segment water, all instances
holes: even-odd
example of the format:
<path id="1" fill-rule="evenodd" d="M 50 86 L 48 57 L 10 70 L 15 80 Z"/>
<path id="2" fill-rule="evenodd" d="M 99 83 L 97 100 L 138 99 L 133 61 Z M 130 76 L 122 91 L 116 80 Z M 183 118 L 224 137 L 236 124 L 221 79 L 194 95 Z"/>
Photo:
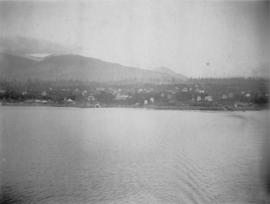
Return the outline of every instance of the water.
<path id="1" fill-rule="evenodd" d="M 0 107 L 1 131 L 0 143 L 1 169 L 2 203 L 99 203 L 103 204 L 112 203 L 215 203 L 266 203 L 267 196 L 262 175 L 262 148 L 268 132 L 268 111 L 252 112 L 212 112 L 157 110 L 131 109 L 87 109 L 43 107 Z"/>

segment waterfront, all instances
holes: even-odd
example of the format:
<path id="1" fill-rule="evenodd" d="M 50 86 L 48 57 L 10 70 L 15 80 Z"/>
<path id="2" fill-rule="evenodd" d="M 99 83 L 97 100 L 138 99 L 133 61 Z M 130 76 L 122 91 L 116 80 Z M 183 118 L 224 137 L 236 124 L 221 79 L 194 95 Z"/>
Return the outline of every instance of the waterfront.
<path id="1" fill-rule="evenodd" d="M 85 109 L 58 107 L 14 107 L 4 106 L 0 108 L 1 125 L 1 138 L 0 138 L 2 198 L 5 203 L 161 203 L 264 203 L 267 198 L 264 186 L 262 172 L 262 151 L 265 140 L 268 133 L 269 111 L 223 112 L 130 109 L 113 108 Z"/>

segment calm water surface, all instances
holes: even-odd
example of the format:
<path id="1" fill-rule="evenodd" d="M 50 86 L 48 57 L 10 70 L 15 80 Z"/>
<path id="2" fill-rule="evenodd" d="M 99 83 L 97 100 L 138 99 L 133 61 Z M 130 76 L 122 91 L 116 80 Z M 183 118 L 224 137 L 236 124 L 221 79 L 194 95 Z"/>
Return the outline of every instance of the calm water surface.
<path id="1" fill-rule="evenodd" d="M 1 187 L 0 191 L 2 203 L 99 203 L 103 204 L 120 203 L 227 203 L 268 203 L 262 175 L 262 148 L 268 133 L 269 111 L 251 112 L 214 112 L 126 109 L 87 109 L 43 107 L 0 107 L 0 157 L 0 179 Z"/>

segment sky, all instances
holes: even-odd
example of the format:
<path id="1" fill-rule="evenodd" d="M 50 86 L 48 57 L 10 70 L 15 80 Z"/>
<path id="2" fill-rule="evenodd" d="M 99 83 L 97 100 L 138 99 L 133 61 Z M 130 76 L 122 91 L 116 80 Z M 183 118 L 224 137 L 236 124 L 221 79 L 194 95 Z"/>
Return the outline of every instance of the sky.
<path id="1" fill-rule="evenodd" d="M 10 1 L 0 1 L 0 36 L 21 36 L 48 40 L 66 46 L 70 46 L 78 48 L 76 52 L 83 55 L 126 65 L 149 69 L 153 69 L 161 66 L 168 67 L 177 72 L 192 77 L 215 77 L 248 76 L 262 73 L 269 68 L 269 1 L 247 1 L 197 0 L 188 1 L 174 0 L 123 0 L 55 1 L 51 0 L 41 1 Z"/>

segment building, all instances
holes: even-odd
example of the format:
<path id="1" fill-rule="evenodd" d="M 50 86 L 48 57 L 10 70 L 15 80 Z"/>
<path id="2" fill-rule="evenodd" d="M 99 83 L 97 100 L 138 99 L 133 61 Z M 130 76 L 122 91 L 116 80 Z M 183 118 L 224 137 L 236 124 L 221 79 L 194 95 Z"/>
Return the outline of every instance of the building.
<path id="1" fill-rule="evenodd" d="M 122 100 L 122 101 L 127 99 L 129 96 L 127 95 L 121 94 L 117 94 L 115 98 L 115 100 Z"/>
<path id="2" fill-rule="evenodd" d="M 41 97 L 42 95 L 43 97 L 47 96 L 47 92 L 46 91 L 42 91 L 41 93 Z"/>
<path id="3" fill-rule="evenodd" d="M 213 102 L 213 100 L 212 96 L 205 96 L 205 101 L 209 102 Z"/>
<path id="4" fill-rule="evenodd" d="M 201 89 L 200 90 L 199 88 L 198 93 L 203 94 L 205 93 L 205 90 Z"/>
<path id="5" fill-rule="evenodd" d="M 188 88 L 184 87 L 182 90 L 182 92 L 186 92 L 185 93 L 189 91 Z"/>
<path id="6" fill-rule="evenodd" d="M 250 93 L 246 93 L 245 96 L 245 97 L 250 98 L 251 96 L 251 94 Z"/>
<path id="7" fill-rule="evenodd" d="M 222 94 L 221 99 L 225 100 L 229 98 L 228 97 L 226 94 Z"/>
<path id="8" fill-rule="evenodd" d="M 94 96 L 91 95 L 87 97 L 87 100 L 90 102 L 92 102 L 96 100 Z"/>
<path id="9" fill-rule="evenodd" d="M 87 90 L 83 90 L 85 91 L 82 91 L 82 96 L 86 96 L 87 94 Z"/>
<path id="10" fill-rule="evenodd" d="M 74 100 L 73 100 L 69 98 L 65 98 L 64 100 L 66 103 L 70 103 L 71 104 L 75 103 Z"/>

